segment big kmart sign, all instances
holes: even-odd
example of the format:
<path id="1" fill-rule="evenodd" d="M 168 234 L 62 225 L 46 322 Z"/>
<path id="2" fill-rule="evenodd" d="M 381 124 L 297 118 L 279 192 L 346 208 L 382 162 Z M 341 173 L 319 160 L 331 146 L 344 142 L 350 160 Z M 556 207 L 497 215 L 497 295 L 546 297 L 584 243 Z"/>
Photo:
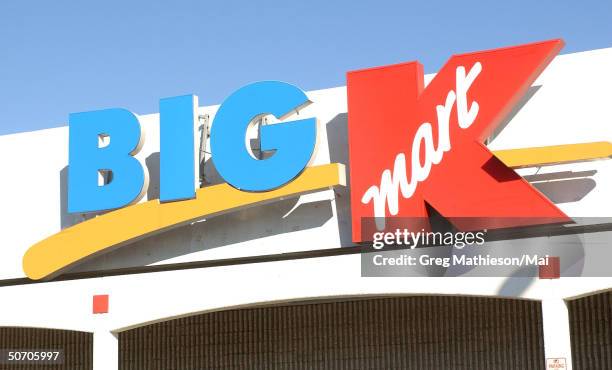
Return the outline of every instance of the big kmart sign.
<path id="1" fill-rule="evenodd" d="M 31 278 L 40 279 L 54 275 L 88 257 L 127 244 L 131 241 L 203 218 L 277 199 L 344 185 L 344 165 L 335 163 L 308 167 L 316 145 L 316 118 L 286 120 L 311 101 L 299 88 L 282 82 L 266 81 L 245 86 L 226 99 L 215 116 L 210 135 L 213 164 L 226 183 L 201 188 L 197 187 L 196 135 L 197 97 L 191 95 L 162 99 L 160 103 L 160 199 L 137 203 L 147 190 L 147 172 L 134 156 L 142 146 L 143 136 L 138 118 L 127 110 L 115 109 L 72 114 L 69 123 L 69 185 L 68 204 L 70 212 L 112 211 L 64 230 L 32 246 L 23 257 L 24 272 Z M 491 153 L 482 143 L 562 47 L 561 39 L 513 47 L 453 56 L 425 89 L 422 66 L 415 62 L 349 72 L 347 85 L 353 241 L 364 241 L 360 231 L 362 218 L 377 216 L 381 220 L 388 216 L 427 217 L 426 201 L 446 217 L 504 217 L 508 222 L 495 227 L 523 226 L 531 222 L 526 217 L 567 221 L 567 216 L 510 168 L 537 163 L 555 163 L 567 158 L 556 148 Z M 252 120 L 263 114 L 273 114 L 281 123 L 262 126 L 260 134 L 262 150 L 272 152 L 268 159 L 256 159 L 246 146 L 246 130 Z M 99 171 L 112 171 L 112 182 L 99 186 Z M 524 153 L 544 153 L 545 159 L 531 158 Z"/>

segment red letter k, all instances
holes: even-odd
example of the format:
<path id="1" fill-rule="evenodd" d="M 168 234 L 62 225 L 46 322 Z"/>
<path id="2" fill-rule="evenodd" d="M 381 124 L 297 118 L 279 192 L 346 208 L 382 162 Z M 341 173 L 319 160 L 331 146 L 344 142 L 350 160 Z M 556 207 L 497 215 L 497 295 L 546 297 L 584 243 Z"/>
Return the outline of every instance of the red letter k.
<path id="1" fill-rule="evenodd" d="M 484 141 L 563 46 L 561 39 L 519 46 L 453 56 L 424 89 L 422 65 L 414 62 L 350 72 L 347 76 L 351 199 L 354 242 L 362 241 L 361 218 L 376 217 L 383 222 L 385 217 L 428 217 L 426 202 L 460 229 L 516 227 L 540 223 L 568 221 L 567 216 L 538 191 L 494 156 L 484 145 Z"/>

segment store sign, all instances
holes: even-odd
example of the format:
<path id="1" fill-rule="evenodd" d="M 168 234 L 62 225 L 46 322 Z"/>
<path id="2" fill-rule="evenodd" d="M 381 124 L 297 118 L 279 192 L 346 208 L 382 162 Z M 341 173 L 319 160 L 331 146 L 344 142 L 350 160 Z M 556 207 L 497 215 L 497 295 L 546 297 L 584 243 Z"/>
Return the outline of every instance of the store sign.
<path id="1" fill-rule="evenodd" d="M 424 87 L 422 66 L 416 62 L 349 72 L 347 83 L 353 241 L 360 242 L 366 238 L 362 233 L 362 221 L 374 215 L 377 228 L 385 228 L 385 218 L 389 216 L 428 218 L 427 203 L 447 218 L 478 217 L 470 221 L 470 228 L 477 229 L 524 226 L 538 220 L 567 220 L 567 216 L 526 181 L 496 158 L 484 145 L 484 141 L 563 46 L 561 39 L 527 45 L 453 56 L 439 72 L 428 86 Z M 495 225 L 487 224 L 491 219 Z"/>
<path id="2" fill-rule="evenodd" d="M 343 164 L 332 164 L 308 167 L 316 145 L 316 118 L 282 121 L 310 102 L 299 88 L 282 82 L 266 81 L 245 86 L 234 93 L 222 103 L 213 121 L 210 140 L 213 164 L 226 183 L 201 188 L 197 186 L 195 131 L 197 124 L 197 97 L 191 95 L 162 99 L 160 105 L 160 198 L 136 204 L 146 191 L 148 172 L 134 156 L 142 146 L 144 137 L 137 116 L 121 108 L 72 114 L 69 123 L 69 173 L 68 206 L 70 212 L 113 211 L 70 227 L 32 246 L 23 257 L 25 274 L 34 279 L 49 277 L 89 257 L 100 254 L 142 238 L 204 218 L 250 206 L 345 184 Z M 425 89 L 421 64 L 415 62 L 348 73 L 348 106 L 353 238 L 356 242 L 364 241 L 360 231 L 362 219 L 377 216 L 378 227 L 383 228 L 387 216 L 427 217 L 426 202 L 447 217 L 528 217 L 568 219 L 557 207 L 488 151 L 483 141 L 562 47 L 562 41 L 557 40 L 509 48 L 453 56 Z M 246 145 L 246 134 L 249 124 L 261 114 L 272 114 L 283 122 L 260 127 L 261 149 L 273 153 L 268 159 L 256 159 Z M 523 226 L 531 222 L 523 218 L 493 227 Z M 100 183 L 100 173 L 111 174 L 105 182 Z M 470 225 L 485 228 L 492 225 Z"/>
<path id="3" fill-rule="evenodd" d="M 250 122 L 259 115 L 270 114 L 280 118 L 310 103 L 304 92 L 293 85 L 276 81 L 263 81 L 245 86 L 226 99 L 217 112 L 211 132 L 210 144 L 216 169 L 226 182 L 238 189 L 246 191 L 265 191 L 282 186 L 301 173 L 313 155 L 316 141 L 316 120 L 312 118 L 261 126 L 261 151 L 274 151 L 274 155 L 266 160 L 257 160 L 249 152 L 245 143 L 246 130 Z M 123 109 L 108 109 L 97 111 L 71 114 L 69 121 L 69 166 L 68 211 L 74 213 L 90 212 L 120 208 L 138 202 L 147 190 L 147 172 L 134 156 L 140 149 L 144 139 L 138 119 L 133 113 Z M 195 198 L 197 176 L 195 135 L 198 101 L 197 97 L 189 95 L 164 99 L 160 101 L 160 201 L 171 201 Z M 99 184 L 100 173 L 112 173 L 112 181 L 106 184 Z M 110 142 L 106 145 L 102 145 L 106 140 Z"/>
<path id="4" fill-rule="evenodd" d="M 138 203 L 148 187 L 147 171 L 134 155 L 140 150 L 144 137 L 137 116 L 122 108 L 71 114 L 69 126 L 68 211 L 75 213 L 114 210 L 63 230 L 33 245 L 24 255 L 23 265 L 26 275 L 34 280 L 49 277 L 89 257 L 103 253 L 146 236 L 150 236 L 198 220 L 262 203 L 345 185 L 345 169 L 341 163 L 307 167 L 316 147 L 316 118 L 283 121 L 310 103 L 305 93 L 297 87 L 279 81 L 266 81 L 250 84 L 236 91 L 221 104 L 215 116 L 210 135 L 210 145 L 216 169 L 226 183 L 199 188 L 196 183 L 195 130 L 197 126 L 197 97 L 191 95 L 162 99 L 160 105 L 160 198 Z M 282 122 L 260 127 L 260 150 L 271 152 L 271 157 L 261 160 L 254 157 L 246 143 L 247 129 L 252 121 L 263 114 L 272 114 Z M 101 174 L 106 175 L 106 181 L 100 181 Z"/>

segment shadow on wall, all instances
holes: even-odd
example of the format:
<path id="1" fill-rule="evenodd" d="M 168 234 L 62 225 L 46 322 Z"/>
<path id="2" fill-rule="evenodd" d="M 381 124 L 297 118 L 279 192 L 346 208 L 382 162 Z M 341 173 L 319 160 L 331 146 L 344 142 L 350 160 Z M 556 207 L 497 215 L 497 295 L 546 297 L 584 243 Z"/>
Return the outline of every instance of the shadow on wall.
<path id="1" fill-rule="evenodd" d="M 212 158 L 209 157 L 201 162 L 200 167 L 200 173 L 203 174 L 203 186 L 215 185 L 224 183 L 225 182 L 221 176 L 216 169 L 213 162 Z"/>
<path id="2" fill-rule="evenodd" d="M 348 117 L 347 113 L 342 113 L 335 116 L 326 126 L 330 158 L 330 163 L 341 163 L 346 165 L 346 175 L 347 187 L 335 187 L 336 209 L 341 247 L 347 247 L 354 246 L 352 239 L 352 225 L 350 201 L 350 166 L 348 150 Z"/>
<path id="3" fill-rule="evenodd" d="M 552 173 L 529 175 L 523 177 L 554 203 L 559 204 L 580 201 L 596 187 L 596 182 L 591 177 L 597 173 L 596 169 L 588 171 L 564 171 Z"/>
<path id="4" fill-rule="evenodd" d="M 595 188 L 596 183 L 591 177 L 597 172 L 593 170 L 576 172 L 568 171 L 553 173 L 524 176 L 524 179 L 528 181 L 554 203 L 558 204 L 579 201 Z M 529 88 L 528 90 L 487 139 L 487 143 L 492 142 L 514 118 L 518 113 L 537 93 L 541 89 L 542 85 L 537 85 Z M 504 178 L 497 179 L 501 181 L 514 180 L 514 171 L 510 172 L 500 170 L 500 163 L 493 159 L 483 166 L 484 170 L 492 174 L 505 174 Z"/>
<path id="5" fill-rule="evenodd" d="M 84 219 L 78 214 L 74 214 L 68 213 L 68 166 L 65 166 L 60 172 L 59 181 L 60 179 L 60 214 L 61 230 L 74 225 L 82 221 Z"/>
<path id="6" fill-rule="evenodd" d="M 69 227 L 84 221 L 105 213 L 105 211 L 86 213 L 68 213 L 68 166 L 66 166 L 59 171 L 60 189 L 60 225 L 62 230 Z"/>
<path id="7" fill-rule="evenodd" d="M 331 200 L 327 200 L 298 204 L 299 197 L 237 211 L 203 220 L 184 226 L 135 242 L 129 246 L 110 252 L 78 266 L 74 271 L 86 271 L 146 265 L 193 253 L 276 235 L 320 227 L 333 217 Z M 307 246 L 310 241 L 305 240 L 303 247 Z"/>
<path id="8" fill-rule="evenodd" d="M 159 199 L 160 193 L 160 182 L 159 178 L 160 172 L 160 152 L 154 152 L 148 156 L 145 160 L 146 166 L 149 173 L 149 183 L 147 191 L 147 200 Z"/>
<path id="9" fill-rule="evenodd" d="M 238 243 L 275 235 L 321 227 L 333 216 L 331 205 L 331 200 L 324 200 L 298 204 L 299 198 L 292 198 L 256 207 L 248 208 L 244 210 L 214 217 L 205 221 L 196 223 L 191 227 L 194 243 L 194 251 L 210 249 L 226 245 Z"/>

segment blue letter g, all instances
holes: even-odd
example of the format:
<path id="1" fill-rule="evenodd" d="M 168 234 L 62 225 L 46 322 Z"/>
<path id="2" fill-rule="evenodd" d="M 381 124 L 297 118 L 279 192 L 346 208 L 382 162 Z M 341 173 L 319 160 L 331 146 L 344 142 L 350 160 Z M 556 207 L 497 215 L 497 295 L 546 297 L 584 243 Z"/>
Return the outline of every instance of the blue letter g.
<path id="1" fill-rule="evenodd" d="M 271 114 L 280 119 L 297 108 L 306 105 L 309 101 L 304 92 L 295 86 L 277 81 L 262 81 L 245 86 L 235 92 L 224 101 L 216 114 L 211 130 L 210 142 L 213 161 L 218 172 L 229 184 L 241 190 L 250 191 L 264 191 L 280 187 L 298 176 L 309 162 L 313 154 L 316 141 L 316 120 L 312 118 L 262 126 L 260 131 L 261 151 L 275 151 L 268 159 L 259 160 L 251 156 L 247 148 L 246 133 L 249 123 L 256 117 L 263 114 Z"/>

